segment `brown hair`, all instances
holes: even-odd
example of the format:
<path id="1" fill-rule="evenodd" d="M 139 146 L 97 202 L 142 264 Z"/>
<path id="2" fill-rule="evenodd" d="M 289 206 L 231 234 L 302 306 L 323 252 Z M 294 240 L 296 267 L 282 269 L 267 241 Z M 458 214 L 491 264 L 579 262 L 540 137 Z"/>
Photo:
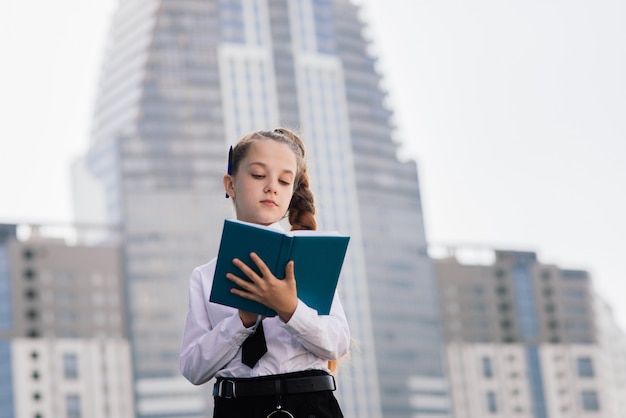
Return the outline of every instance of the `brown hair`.
<path id="1" fill-rule="evenodd" d="M 304 144 L 300 137 L 290 130 L 285 128 L 277 128 L 272 131 L 256 131 L 243 136 L 238 142 L 233 149 L 230 157 L 229 166 L 231 170 L 229 174 L 236 175 L 240 162 L 244 159 L 247 154 L 252 143 L 261 140 L 271 139 L 288 145 L 291 149 L 296 157 L 297 167 L 294 183 L 294 192 L 288 210 L 288 219 L 292 230 L 315 230 L 317 227 L 315 216 L 314 196 L 311 190 L 306 165 Z"/>

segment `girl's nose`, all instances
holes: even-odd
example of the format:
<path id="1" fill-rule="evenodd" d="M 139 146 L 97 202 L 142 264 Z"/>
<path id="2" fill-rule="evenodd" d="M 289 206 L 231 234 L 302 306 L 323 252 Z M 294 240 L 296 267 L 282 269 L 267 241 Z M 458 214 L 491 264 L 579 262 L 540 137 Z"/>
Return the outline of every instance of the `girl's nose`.
<path id="1" fill-rule="evenodd" d="M 267 193 L 276 193 L 278 189 L 276 180 L 270 180 L 267 184 L 264 191 Z"/>

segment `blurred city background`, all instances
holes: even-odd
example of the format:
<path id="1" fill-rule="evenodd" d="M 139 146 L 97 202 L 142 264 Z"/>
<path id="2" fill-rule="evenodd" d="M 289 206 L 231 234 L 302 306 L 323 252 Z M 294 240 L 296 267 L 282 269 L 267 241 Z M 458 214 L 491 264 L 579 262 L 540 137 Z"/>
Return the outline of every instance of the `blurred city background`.
<path id="1" fill-rule="evenodd" d="M 283 125 L 299 129 L 311 149 L 313 180 L 323 228 L 344 230 L 355 237 L 340 290 L 357 344 L 341 369 L 339 397 L 348 417 L 621 417 L 626 389 L 624 245 L 626 172 L 620 160 L 626 151 L 625 5 L 615 1 L 581 2 L 424 2 L 356 0 L 175 0 L 23 1 L 1 0 L 0 161 L 0 395 L 0 417 L 210 417 L 209 386 L 194 388 L 177 374 L 177 354 L 186 306 L 187 279 L 193 267 L 213 257 L 222 220 L 231 210 L 220 189 L 227 147 L 247 131 Z"/>

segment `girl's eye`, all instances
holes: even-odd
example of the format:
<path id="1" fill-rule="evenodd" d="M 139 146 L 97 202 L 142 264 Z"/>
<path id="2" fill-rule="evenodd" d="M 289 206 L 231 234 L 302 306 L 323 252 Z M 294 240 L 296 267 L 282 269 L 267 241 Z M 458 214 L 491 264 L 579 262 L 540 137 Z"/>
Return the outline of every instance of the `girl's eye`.
<path id="1" fill-rule="evenodd" d="M 290 185 L 290 182 L 285 180 L 279 180 L 279 181 L 282 185 L 286 185 L 286 186 Z"/>
<path id="2" fill-rule="evenodd" d="M 264 178 L 264 175 L 260 174 L 253 174 L 255 173 L 251 174 L 252 177 L 256 179 L 260 179 Z"/>

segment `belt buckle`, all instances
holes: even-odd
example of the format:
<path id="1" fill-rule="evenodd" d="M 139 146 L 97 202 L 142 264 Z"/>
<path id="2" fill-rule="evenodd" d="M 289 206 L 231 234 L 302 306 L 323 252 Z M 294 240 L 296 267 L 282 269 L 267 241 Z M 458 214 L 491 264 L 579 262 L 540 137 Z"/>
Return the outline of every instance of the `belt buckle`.
<path id="1" fill-rule="evenodd" d="M 228 399 L 232 398 L 236 398 L 236 389 L 235 381 L 225 379 L 220 382 L 218 392 L 218 396 L 221 397 Z"/>

